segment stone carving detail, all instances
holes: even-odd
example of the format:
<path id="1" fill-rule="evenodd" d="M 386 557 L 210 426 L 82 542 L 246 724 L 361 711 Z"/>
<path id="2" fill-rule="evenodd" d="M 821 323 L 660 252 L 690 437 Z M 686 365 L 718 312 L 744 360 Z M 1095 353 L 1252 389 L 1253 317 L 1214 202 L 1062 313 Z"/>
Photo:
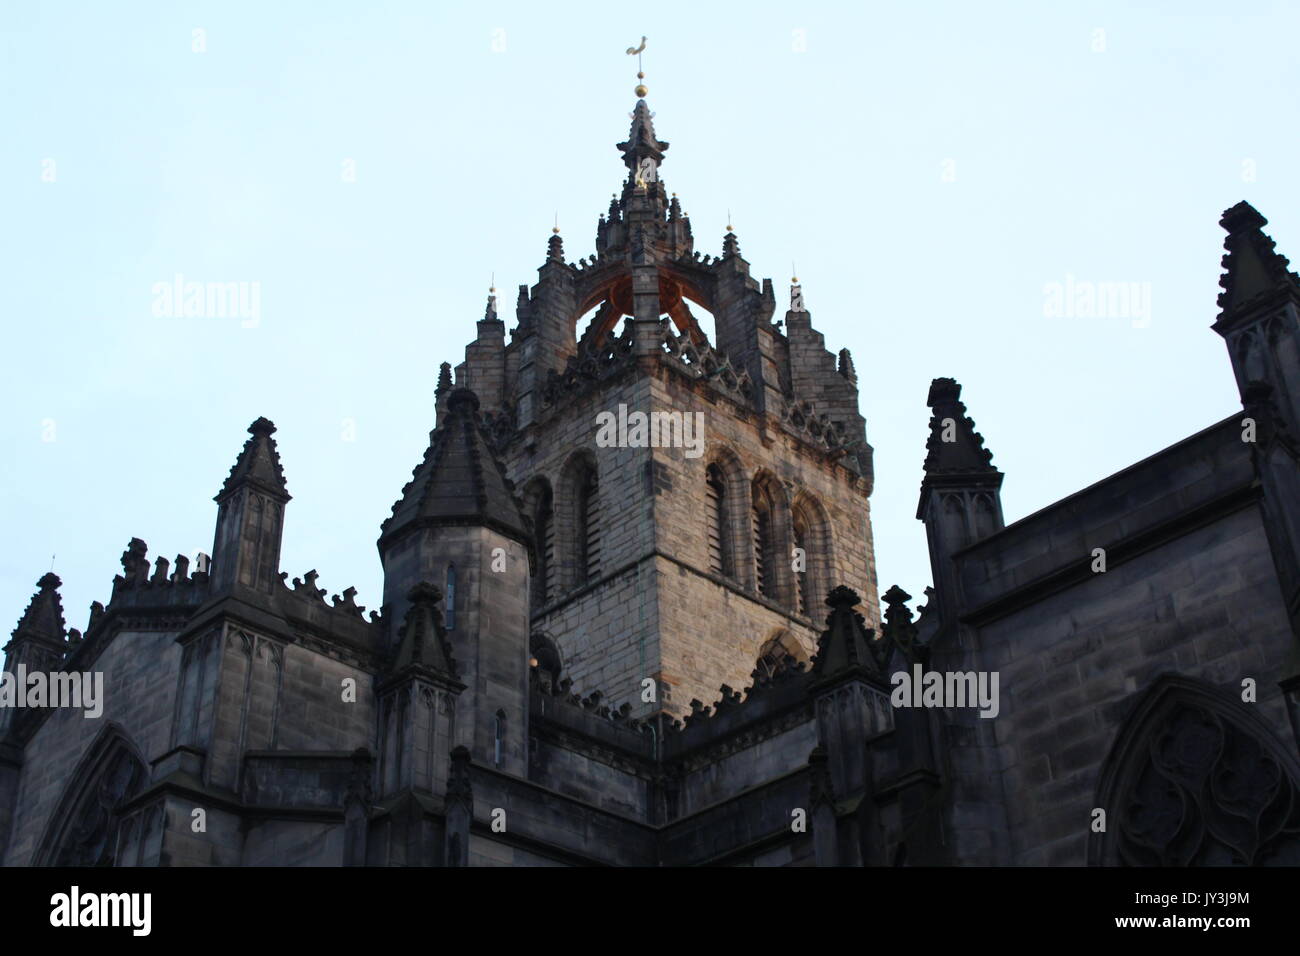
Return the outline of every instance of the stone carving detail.
<path id="1" fill-rule="evenodd" d="M 499 451 L 505 448 L 517 434 L 517 408 L 513 403 L 503 402 L 500 408 L 495 411 L 488 411 L 482 414 L 482 421 L 490 443 L 494 449 Z"/>
<path id="2" fill-rule="evenodd" d="M 547 406 L 557 406 L 567 397 L 584 394 L 620 371 L 623 367 L 632 363 L 635 357 L 632 325 L 629 321 L 624 324 L 623 332 L 616 337 L 610 332 L 598 341 L 569 359 L 563 374 L 551 370 L 542 391 L 542 401 Z"/>
<path id="3" fill-rule="evenodd" d="M 827 415 L 817 412 L 811 402 L 806 400 L 798 401 L 789 398 L 783 410 L 782 420 L 790 431 L 807 441 L 832 452 L 847 452 L 853 449 L 857 443 L 846 439 L 843 425 L 830 419 Z"/>
<path id="4" fill-rule="evenodd" d="M 670 365 L 685 373 L 692 378 L 705 380 L 714 384 L 719 390 L 735 399 L 746 401 L 752 398 L 753 390 L 748 371 L 735 369 L 727 356 L 711 347 L 707 342 L 695 342 L 687 332 L 676 334 L 669 320 L 664 318 L 661 322 L 661 337 L 664 353 Z"/>

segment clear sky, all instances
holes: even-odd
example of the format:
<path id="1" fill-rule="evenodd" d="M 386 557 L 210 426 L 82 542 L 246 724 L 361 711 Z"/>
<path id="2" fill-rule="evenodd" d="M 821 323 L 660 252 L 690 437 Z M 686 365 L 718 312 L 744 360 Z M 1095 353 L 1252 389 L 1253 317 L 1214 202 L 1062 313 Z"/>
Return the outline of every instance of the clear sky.
<path id="1" fill-rule="evenodd" d="M 1282 253 L 1300 257 L 1297 169 L 1300 7 L 1281 3 L 808 3 L 502 4 L 221 2 L 207 3 L 6 3 L 0 13 L 0 288 L 6 347 L 0 483 L 0 616 L 16 622 L 54 554 L 69 625 L 84 629 L 91 600 L 106 601 L 128 539 L 144 538 L 152 556 L 211 551 L 216 494 L 256 416 L 273 419 L 290 492 L 281 567 L 295 577 L 314 567 L 331 594 L 355 585 L 359 604 L 379 606 L 378 530 L 427 444 L 438 363 L 461 361 L 494 273 L 510 325 L 517 285 L 535 282 L 556 213 L 571 260 L 594 251 L 594 223 L 626 173 L 614 145 L 626 137 L 636 64 L 623 51 L 648 35 L 645 68 L 658 134 L 672 144 L 661 173 L 691 216 L 698 249 L 718 255 L 729 211 L 754 276 L 774 278 L 782 312 L 793 260 L 816 328 L 854 354 L 878 479 L 872 499 L 881 590 L 896 582 L 918 597 L 931 580 L 922 525 L 914 519 L 933 376 L 953 376 L 1001 470 L 1007 521 L 1022 517 L 1230 414 L 1238 404 L 1224 345 L 1212 331 L 1222 248 L 1219 214 L 1244 197 L 1263 212 Z M 259 283 L 258 321 L 158 315 L 155 284 L 186 281 Z M 1047 288 L 1122 282 L 1150 298 L 1149 316 L 1053 316 Z"/>

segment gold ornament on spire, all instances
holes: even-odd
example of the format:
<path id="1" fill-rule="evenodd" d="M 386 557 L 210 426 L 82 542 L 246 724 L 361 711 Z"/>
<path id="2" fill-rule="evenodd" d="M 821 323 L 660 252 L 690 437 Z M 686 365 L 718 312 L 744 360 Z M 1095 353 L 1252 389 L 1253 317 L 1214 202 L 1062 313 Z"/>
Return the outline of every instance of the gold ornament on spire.
<path id="1" fill-rule="evenodd" d="M 642 69 L 641 55 L 646 47 L 646 37 L 642 36 L 639 47 L 629 47 L 626 52 L 629 55 L 636 55 L 638 59 L 638 71 L 637 76 L 638 80 L 644 80 L 645 75 Z M 639 98 L 643 98 L 647 95 L 648 89 L 643 83 L 638 83 L 634 90 L 635 95 Z"/>

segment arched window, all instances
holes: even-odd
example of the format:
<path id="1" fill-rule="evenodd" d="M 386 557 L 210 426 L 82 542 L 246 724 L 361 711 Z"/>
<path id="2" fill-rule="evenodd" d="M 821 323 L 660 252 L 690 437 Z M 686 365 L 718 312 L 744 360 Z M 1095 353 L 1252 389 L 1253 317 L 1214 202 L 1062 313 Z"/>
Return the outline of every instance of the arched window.
<path id="1" fill-rule="evenodd" d="M 450 631 L 455 628 L 457 600 L 457 573 L 454 564 L 449 564 L 446 571 L 445 582 L 446 582 L 444 607 L 445 611 L 445 628 Z"/>
<path id="2" fill-rule="evenodd" d="M 706 471 L 706 519 L 708 542 L 709 570 L 714 573 L 728 577 L 735 577 L 729 516 L 730 503 L 726 491 L 726 477 L 718 464 L 710 464 Z"/>
<path id="3" fill-rule="evenodd" d="M 601 554 L 602 509 L 596 464 L 588 452 L 580 452 L 570 459 L 563 469 L 560 487 L 560 545 L 564 568 L 561 586 L 566 589 L 578 587 L 595 578 L 599 573 Z"/>
<path id="4" fill-rule="evenodd" d="M 543 478 L 538 478 L 530 482 L 525 491 L 525 501 L 526 513 L 532 524 L 534 543 L 534 563 L 530 586 L 531 609 L 535 613 L 548 603 L 553 587 L 554 521 L 552 492 L 549 483 Z"/>
<path id="5" fill-rule="evenodd" d="M 546 693 L 559 693 L 559 686 L 563 671 L 563 662 L 557 645 L 551 637 L 543 632 L 535 631 L 530 636 L 530 665 L 533 669 L 539 684 Z"/>
<path id="6" fill-rule="evenodd" d="M 148 771 L 135 748 L 116 725 L 107 725 L 69 779 L 63 798 L 53 814 L 34 861 L 35 865 L 71 867 L 110 866 L 116 862 L 119 824 L 118 808 L 140 792 L 148 780 Z"/>
<path id="7" fill-rule="evenodd" d="M 1151 688 L 1133 710 L 1104 764 L 1094 805 L 1107 809 L 1106 831 L 1090 834 L 1089 861 L 1094 864 L 1155 866 L 1300 865 L 1300 764 L 1293 749 L 1281 744 L 1266 721 L 1251 706 L 1200 681 L 1168 675 Z"/>
<path id="8" fill-rule="evenodd" d="M 804 570 L 796 575 L 795 595 L 798 613 L 816 620 L 819 624 L 824 621 L 827 611 L 825 603 L 830 589 L 839 582 L 833 580 L 834 560 L 829 518 L 820 500 L 806 491 L 802 491 L 796 496 L 792 509 L 792 525 L 793 547 L 802 548 Z"/>
<path id="9" fill-rule="evenodd" d="M 808 659 L 801 645 L 788 631 L 780 631 L 767 640 L 760 649 L 753 676 L 768 679 L 800 662 L 807 663 Z"/>

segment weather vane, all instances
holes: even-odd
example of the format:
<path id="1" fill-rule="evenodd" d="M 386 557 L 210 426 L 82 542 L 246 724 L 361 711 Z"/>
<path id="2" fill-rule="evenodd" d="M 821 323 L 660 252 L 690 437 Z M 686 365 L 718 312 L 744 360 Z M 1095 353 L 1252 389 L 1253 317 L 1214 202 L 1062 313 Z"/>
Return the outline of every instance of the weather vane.
<path id="1" fill-rule="evenodd" d="M 626 52 L 629 55 L 636 55 L 638 59 L 638 70 L 637 77 L 639 81 L 644 79 L 641 56 L 646 47 L 646 37 L 642 36 L 639 47 L 629 47 Z M 648 91 L 647 87 L 640 81 L 633 91 L 640 98 L 644 98 Z"/>

